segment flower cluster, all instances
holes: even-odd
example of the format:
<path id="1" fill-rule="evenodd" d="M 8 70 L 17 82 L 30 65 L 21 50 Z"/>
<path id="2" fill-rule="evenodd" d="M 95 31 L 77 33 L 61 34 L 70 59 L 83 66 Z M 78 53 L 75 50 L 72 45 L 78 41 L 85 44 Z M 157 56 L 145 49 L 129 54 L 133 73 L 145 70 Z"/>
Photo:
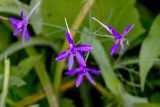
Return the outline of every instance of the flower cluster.
<path id="1" fill-rule="evenodd" d="M 69 44 L 69 49 L 60 53 L 56 58 L 57 62 L 58 61 L 62 60 L 68 57 L 69 55 L 68 62 L 68 67 L 69 71 L 66 74 L 70 76 L 72 76 L 78 73 L 78 77 L 76 83 L 76 87 L 80 87 L 79 86 L 82 82 L 84 75 L 94 86 L 95 84 L 95 83 L 93 79 L 90 75 L 89 72 L 93 73 L 94 74 L 100 74 L 100 71 L 93 69 L 87 68 L 86 66 L 86 62 L 83 56 L 84 51 L 85 52 L 89 52 L 94 49 L 93 48 L 93 47 L 88 44 L 84 44 L 77 46 L 75 44 L 73 40 L 69 29 L 68 26 L 66 19 L 65 18 L 65 22 L 67 27 L 66 38 Z M 79 62 L 80 67 L 73 70 L 72 69 L 74 62 L 74 56 L 76 57 L 78 64 Z"/>
<path id="2" fill-rule="evenodd" d="M 88 44 L 84 44 L 77 46 L 75 44 L 72 38 L 72 36 L 67 23 L 66 18 L 65 21 L 67 29 L 66 34 L 66 38 L 68 42 L 69 46 L 68 50 L 66 50 L 62 52 L 56 57 L 56 61 L 59 61 L 68 58 L 68 69 L 69 71 L 65 73 L 70 76 L 74 76 L 74 75 L 78 74 L 78 77 L 76 81 L 76 87 L 79 87 L 83 80 L 83 77 L 86 77 L 89 81 L 91 83 L 94 85 L 96 84 L 90 74 L 91 73 L 96 75 L 102 73 L 98 70 L 92 69 L 87 67 L 85 59 L 83 55 L 83 54 L 87 52 L 91 52 L 93 49 L 93 47 L 92 46 Z M 27 28 L 28 22 L 33 13 L 38 6 L 39 6 L 40 2 L 36 4 L 26 17 L 25 16 L 23 11 L 20 12 L 21 19 L 13 18 L 15 17 L 6 18 L 2 16 L 0 16 L 0 19 L 9 20 L 12 24 L 12 26 L 15 30 L 13 34 L 14 36 L 18 36 L 21 32 L 22 34 L 22 44 L 24 44 L 26 37 L 28 40 L 32 40 L 31 39 L 29 32 Z M 120 45 L 121 48 L 119 54 L 122 54 L 124 51 L 124 47 L 125 49 L 123 42 L 126 41 L 127 46 L 129 43 L 127 39 L 125 39 L 125 35 L 135 26 L 133 24 L 129 25 L 123 32 L 124 33 L 120 34 L 111 26 L 106 25 L 101 22 L 95 18 L 92 18 L 96 21 L 111 33 L 115 39 L 116 39 L 114 44 L 111 48 L 110 53 L 112 55 L 116 53 L 118 49 L 119 45 Z M 79 65 L 79 67 L 75 69 L 72 69 L 74 64 L 74 56 Z"/>

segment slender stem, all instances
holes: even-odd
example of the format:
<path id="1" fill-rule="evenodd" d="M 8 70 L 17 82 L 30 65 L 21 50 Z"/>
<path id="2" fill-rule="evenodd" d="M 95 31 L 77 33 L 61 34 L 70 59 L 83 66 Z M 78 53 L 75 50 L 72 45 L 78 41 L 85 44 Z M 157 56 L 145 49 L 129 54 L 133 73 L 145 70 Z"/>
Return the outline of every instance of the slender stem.
<path id="1" fill-rule="evenodd" d="M 89 10 L 95 1 L 96 0 L 88 0 L 84 5 L 81 10 L 74 23 L 71 30 L 72 38 L 74 38 L 76 33 L 77 32 L 73 32 L 73 28 L 74 30 L 79 28 L 82 22 L 86 16 Z M 63 61 L 59 62 L 57 64 L 55 73 L 54 78 L 53 84 L 54 90 L 55 93 L 58 94 L 59 88 L 61 81 L 61 77 L 65 62 Z M 61 48 L 62 51 L 67 49 L 68 48 L 68 44 L 66 40 L 65 43 L 63 45 L 62 50 Z"/>
<path id="2" fill-rule="evenodd" d="M 5 17 L 1 16 L 0 15 L 0 19 L 7 20 L 8 22 L 9 19 Z"/>
<path id="3" fill-rule="evenodd" d="M 40 2 L 38 2 L 29 13 L 26 18 L 27 22 L 28 21 L 34 11 L 40 4 Z"/>
<path id="4" fill-rule="evenodd" d="M 5 105 L 6 99 L 8 92 L 9 81 L 10 73 L 10 60 L 8 59 L 5 60 L 4 71 L 4 78 L 3 89 L 1 98 L 0 103 L 0 107 L 4 107 Z"/>
<path id="5" fill-rule="evenodd" d="M 45 95 L 44 91 L 39 91 L 41 92 L 38 92 L 32 95 L 25 98 L 14 105 L 13 107 L 18 107 L 29 106 L 30 104 L 34 104 L 34 103 L 39 101 L 39 99 L 44 99 L 46 97 L 46 93 Z"/>
<path id="6" fill-rule="evenodd" d="M 49 103 L 50 107 L 59 107 L 58 102 L 56 96 L 55 96 L 53 91 L 52 88 L 50 80 L 46 70 L 45 67 L 44 63 L 41 61 L 39 61 L 39 62 L 35 64 L 35 67 L 34 65 L 37 74 L 44 89 Z M 35 57 L 38 53 L 34 50 L 36 49 L 29 47 L 31 48 L 27 48 L 25 49 L 28 55 L 31 56 L 35 55 Z"/>
<path id="7" fill-rule="evenodd" d="M 104 24 L 94 17 L 92 19 L 96 21 L 100 24 L 110 32 L 111 32 L 107 25 Z"/>
<path id="8" fill-rule="evenodd" d="M 95 81 L 96 82 L 96 86 L 95 87 L 98 91 L 98 92 L 104 96 L 108 97 L 106 98 L 110 100 L 114 98 L 115 96 L 110 92 L 106 90 L 107 89 L 102 86 L 102 85 Z"/>
<path id="9" fill-rule="evenodd" d="M 68 31 L 71 35 L 71 33 L 68 26 L 67 19 L 65 17 L 65 23 Z"/>

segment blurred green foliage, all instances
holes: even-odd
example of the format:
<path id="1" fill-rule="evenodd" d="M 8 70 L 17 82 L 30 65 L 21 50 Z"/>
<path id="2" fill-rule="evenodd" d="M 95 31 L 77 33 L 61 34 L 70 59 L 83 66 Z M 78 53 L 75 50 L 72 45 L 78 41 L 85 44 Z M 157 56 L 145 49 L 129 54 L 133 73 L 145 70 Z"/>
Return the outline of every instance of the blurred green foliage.
<path id="1" fill-rule="evenodd" d="M 64 19 L 66 16 L 70 29 L 84 5 L 90 5 L 86 3 L 91 0 L 41 0 L 41 5 L 36 10 L 32 16 L 28 26 L 30 34 L 32 35 L 32 41 L 25 41 L 25 45 L 22 45 L 20 39 L 20 34 L 18 38 L 12 36 L 13 30 L 10 22 L 0 19 L 0 93 L 2 89 L 4 77 L 4 66 L 3 61 L 6 56 L 11 60 L 11 71 L 9 89 L 8 95 L 6 101 L 6 107 L 56 107 L 55 102 L 59 104 L 60 107 L 160 107 L 160 91 L 159 93 L 160 85 L 160 66 L 159 62 L 160 48 L 160 17 L 157 12 L 152 11 L 152 7 L 148 7 L 143 0 L 96 0 L 82 23 L 79 29 L 72 29 L 76 32 L 75 43 L 89 43 L 95 48 L 89 55 L 87 59 L 87 64 L 92 68 L 100 69 L 102 73 L 101 75 L 93 76 L 97 83 L 95 87 L 90 84 L 85 80 L 79 88 L 75 88 L 74 84 L 75 77 L 69 77 L 62 74 L 61 87 L 60 85 L 58 95 L 54 93 L 53 81 L 55 77 L 55 71 L 57 64 L 55 60 L 56 55 L 59 53 L 65 40 L 65 31 L 66 29 Z M 114 39 L 109 37 L 110 33 L 103 28 L 96 22 L 91 17 L 95 17 L 105 24 L 113 26 L 120 34 L 131 23 L 135 24 L 133 29 L 125 38 L 129 40 L 130 45 L 124 47 L 126 48 L 124 54 L 118 57 L 118 54 L 111 56 L 110 53 L 110 48 L 114 43 Z M 0 0 L 0 16 L 9 17 L 19 17 L 20 10 L 24 10 L 25 16 L 39 0 Z M 63 73 L 67 71 L 66 65 L 63 69 Z M 150 1 L 152 4 L 158 1 Z"/>

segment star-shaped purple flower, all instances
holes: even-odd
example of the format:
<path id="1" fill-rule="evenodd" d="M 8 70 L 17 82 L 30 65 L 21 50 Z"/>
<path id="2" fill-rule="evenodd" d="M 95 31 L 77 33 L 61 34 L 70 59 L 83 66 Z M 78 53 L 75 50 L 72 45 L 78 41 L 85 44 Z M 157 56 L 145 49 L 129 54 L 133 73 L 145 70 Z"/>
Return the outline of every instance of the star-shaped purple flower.
<path id="1" fill-rule="evenodd" d="M 71 36 L 70 29 L 69 31 L 68 25 L 66 19 L 65 20 L 68 32 L 67 30 L 66 34 L 66 38 L 69 44 L 69 49 L 60 53 L 56 58 L 57 61 L 62 60 L 68 57 L 69 55 L 68 62 L 68 66 L 69 70 L 71 70 L 73 66 L 74 60 L 74 56 L 75 56 L 77 60 L 80 65 L 86 66 L 85 60 L 82 54 L 84 53 L 82 52 L 89 52 L 94 49 L 93 48 L 93 47 L 87 44 L 83 44 L 78 46 L 76 46 Z"/>
<path id="2" fill-rule="evenodd" d="M 106 25 L 101 22 L 95 18 L 93 16 L 93 19 L 103 26 L 105 28 L 113 35 L 116 40 L 110 51 L 111 55 L 115 54 L 117 52 L 119 44 L 120 44 L 121 48 L 120 52 L 118 53 L 121 54 L 124 52 L 124 48 L 125 48 L 123 43 L 126 39 L 126 44 L 128 45 L 129 44 L 128 40 L 123 37 L 134 27 L 134 24 L 129 25 L 123 32 L 122 34 L 119 34 L 113 27 L 109 26 Z"/>
<path id="3" fill-rule="evenodd" d="M 97 75 L 101 73 L 99 70 L 97 70 L 85 67 L 85 66 L 80 65 L 80 67 L 73 70 L 71 70 L 65 73 L 70 76 L 75 76 L 73 75 L 78 74 L 78 77 L 76 81 L 76 87 L 79 87 L 81 84 L 83 80 L 84 75 L 87 79 L 88 79 L 91 84 L 96 85 L 93 79 L 90 74 L 90 73 L 95 74 Z"/>
<path id="4" fill-rule="evenodd" d="M 28 40 L 32 39 L 30 37 L 29 31 L 28 33 L 27 25 L 30 18 L 34 10 L 37 8 L 40 3 L 41 2 L 37 3 L 26 17 L 24 16 L 24 12 L 22 11 L 20 12 L 21 20 L 16 18 L 10 17 L 9 20 L 11 21 L 12 25 L 12 26 L 15 30 L 13 34 L 14 36 L 18 36 L 22 31 L 22 42 L 24 45 L 25 38 L 28 38 Z"/>

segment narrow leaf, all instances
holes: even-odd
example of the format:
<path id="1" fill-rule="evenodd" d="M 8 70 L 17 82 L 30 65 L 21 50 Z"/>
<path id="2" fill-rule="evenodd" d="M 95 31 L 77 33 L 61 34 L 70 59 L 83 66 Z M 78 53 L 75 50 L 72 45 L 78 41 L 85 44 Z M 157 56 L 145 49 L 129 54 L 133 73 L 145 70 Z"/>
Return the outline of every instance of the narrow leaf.
<path id="1" fill-rule="evenodd" d="M 153 23 L 153 24 L 151 28 L 147 37 L 147 39 L 146 37 L 142 44 L 140 52 L 140 75 L 141 85 L 141 89 L 144 90 L 144 86 L 147 75 L 152 66 L 153 66 L 154 62 L 154 61 L 148 59 L 153 59 L 158 57 L 160 54 L 160 29 L 159 31 L 160 25 L 160 15 L 158 16 L 157 17 Z"/>

